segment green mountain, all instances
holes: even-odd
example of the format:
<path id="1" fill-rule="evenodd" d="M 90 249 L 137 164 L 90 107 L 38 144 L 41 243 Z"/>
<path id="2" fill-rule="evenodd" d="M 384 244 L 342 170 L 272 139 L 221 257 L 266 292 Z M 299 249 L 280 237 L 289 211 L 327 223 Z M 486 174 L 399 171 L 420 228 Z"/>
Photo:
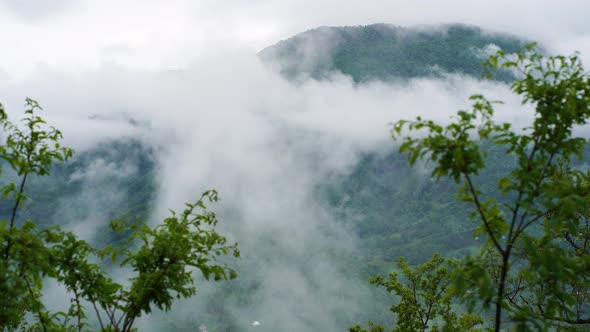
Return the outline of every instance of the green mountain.
<path id="1" fill-rule="evenodd" d="M 152 150 L 135 140 L 129 139 L 102 142 L 87 150 L 75 154 L 73 159 L 68 162 L 54 165 L 50 177 L 29 177 L 26 189 L 27 197 L 26 208 L 19 213 L 18 218 L 23 220 L 27 219 L 35 221 L 39 225 L 59 225 L 71 227 L 84 234 L 87 224 L 98 225 L 99 231 L 83 235 L 88 240 L 103 246 L 118 240 L 119 236 L 109 230 L 109 221 L 113 219 L 147 220 L 155 198 L 155 157 Z M 14 204 L 11 200 L 0 200 L 0 210 L 4 219 Z M 4 166 L 5 173 L 2 178 L 3 183 L 16 180 L 14 174 L 7 172 L 9 168 Z"/>
<path id="2" fill-rule="evenodd" d="M 385 154 L 367 152 L 349 174 L 335 177 L 317 189 L 319 199 L 330 206 L 333 214 L 344 223 L 353 228 L 361 239 L 364 259 L 369 262 L 369 272 L 386 272 L 398 255 L 403 255 L 412 262 L 418 263 L 426 260 L 435 252 L 442 252 L 448 255 L 463 255 L 479 245 L 473 236 L 474 225 L 469 220 L 470 210 L 455 198 L 456 185 L 448 180 L 437 182 L 431 180 L 426 172 L 409 168 L 406 158 L 395 151 L 392 143 L 391 153 Z M 383 24 L 374 24 L 369 26 L 346 27 L 322 27 L 301 33 L 262 50 L 259 55 L 263 61 L 277 68 L 286 79 L 298 81 L 308 78 L 323 80 L 338 72 L 350 76 L 358 85 L 373 81 L 396 81 L 424 77 L 442 77 L 445 73 L 462 74 L 478 78 L 483 72 L 483 62 L 489 54 L 500 48 L 509 53 L 516 51 L 528 43 L 525 39 L 506 34 L 490 33 L 477 27 L 457 24 L 431 26 L 405 27 Z M 495 188 L 498 174 L 508 166 L 502 151 L 490 151 L 489 161 L 495 170 L 480 178 L 491 189 Z M 506 71 L 496 78 L 507 82 L 513 78 Z"/>
<path id="3" fill-rule="evenodd" d="M 325 79 L 335 72 L 340 72 L 351 77 L 356 82 L 364 82 L 374 80 L 391 80 L 433 76 L 440 76 L 443 72 L 465 74 L 479 77 L 482 72 L 482 63 L 490 52 L 500 48 L 510 53 L 520 49 L 527 41 L 507 34 L 493 34 L 476 27 L 457 24 L 415 27 L 406 28 L 387 24 L 373 24 L 373 25 L 353 27 L 322 27 L 304 32 L 269 47 L 260 52 L 260 57 L 266 62 L 277 66 L 282 74 L 288 78 L 295 79 L 308 76 L 317 79 Z M 506 73 L 498 78 L 504 80 L 509 80 L 511 76 Z"/>

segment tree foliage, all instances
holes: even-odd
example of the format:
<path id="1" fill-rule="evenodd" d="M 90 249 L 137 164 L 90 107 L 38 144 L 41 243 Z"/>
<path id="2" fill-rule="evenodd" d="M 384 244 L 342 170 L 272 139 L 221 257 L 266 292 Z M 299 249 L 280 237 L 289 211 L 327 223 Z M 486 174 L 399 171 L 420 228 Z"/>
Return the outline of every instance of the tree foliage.
<path id="1" fill-rule="evenodd" d="M 389 292 L 399 297 L 399 302 L 391 306 L 390 311 L 397 315 L 397 325 L 390 331 L 397 332 L 431 331 L 436 332 L 459 332 L 480 331 L 475 327 L 482 323 L 482 319 L 476 315 L 465 313 L 459 315 L 456 308 L 452 302 L 454 298 L 453 290 L 450 286 L 451 279 L 450 274 L 456 262 L 444 259 L 441 255 L 436 254 L 429 261 L 412 268 L 403 257 L 399 258 L 397 264 L 403 275 L 403 279 L 399 277 L 397 273 L 390 273 L 388 279 L 378 276 L 370 280 L 371 283 L 384 288 Z M 384 327 L 369 322 L 367 330 L 358 325 L 349 329 L 350 332 L 380 332 L 385 331 Z"/>
<path id="2" fill-rule="evenodd" d="M 485 308 L 493 306 L 495 331 L 499 331 L 504 323 L 510 321 L 519 330 L 537 329 L 544 330 L 561 322 L 569 324 L 583 324 L 588 322 L 584 316 L 587 312 L 588 267 L 586 217 L 590 197 L 588 172 L 569 166 L 575 159 L 582 159 L 586 139 L 574 135 L 574 129 L 587 123 L 590 113 L 590 80 L 577 56 L 544 56 L 536 53 L 532 43 L 522 52 L 509 55 L 500 50 L 486 62 L 489 77 L 499 70 L 510 70 L 518 77 L 511 85 L 513 92 L 521 96 L 523 104 L 531 105 L 534 110 L 534 122 L 522 129 L 513 129 L 510 123 L 497 123 L 493 117 L 495 103 L 480 95 L 472 96 L 473 105 L 470 110 L 460 110 L 450 124 L 442 125 L 419 117 L 413 121 L 402 120 L 394 124 L 392 132 L 394 139 L 398 139 L 405 128 L 426 133 L 420 136 L 404 136 L 399 151 L 407 153 L 411 166 L 419 159 L 426 159 L 433 164 L 432 176 L 438 179 L 447 177 L 462 185 L 459 191 L 461 199 L 475 207 L 471 217 L 481 223 L 476 232 L 486 239 L 479 256 L 465 258 L 457 269 L 454 284 L 470 306 L 481 305 Z M 502 147 L 506 154 L 517 161 L 514 168 L 498 179 L 497 195 L 482 192 L 475 178 L 486 169 L 485 159 L 486 153 L 481 147 L 483 141 Z"/>
<path id="3" fill-rule="evenodd" d="M 219 199 L 215 190 L 206 191 L 195 203 L 186 204 L 186 208 L 179 214 L 174 212 L 160 224 L 152 228 L 142 223 L 129 223 L 119 220 L 112 221 L 111 226 L 115 232 L 129 232 L 127 244 L 116 247 L 109 246 L 98 249 L 76 235 L 57 226 L 41 228 L 31 220 L 19 221 L 18 212 L 25 208 L 27 179 L 32 175 L 45 176 L 50 174 L 52 161 L 65 161 L 72 156 L 73 151 L 60 145 L 61 131 L 47 125 L 37 114 L 41 109 L 35 100 L 27 99 L 23 129 L 10 122 L 0 103 L 0 121 L 6 134 L 5 144 L 0 147 L 0 156 L 19 177 L 19 184 L 9 183 L 0 188 L 4 198 L 13 200 L 10 218 L 0 223 L 0 308 L 0 330 L 83 331 L 99 328 L 103 331 L 132 331 L 137 318 L 156 309 L 169 310 L 175 299 L 192 297 L 196 293 L 193 272 L 198 271 L 207 279 L 221 280 L 236 278 L 236 271 L 217 261 L 217 257 L 230 254 L 239 258 L 237 243 L 231 244 L 213 228 L 219 223 L 216 215 L 205 206 Z M 48 278 L 53 279 L 65 287 L 72 297 L 67 312 L 51 312 L 45 308 L 42 298 L 44 281 Z M 133 276 L 126 281 L 114 281 L 110 273 L 118 267 Z"/>

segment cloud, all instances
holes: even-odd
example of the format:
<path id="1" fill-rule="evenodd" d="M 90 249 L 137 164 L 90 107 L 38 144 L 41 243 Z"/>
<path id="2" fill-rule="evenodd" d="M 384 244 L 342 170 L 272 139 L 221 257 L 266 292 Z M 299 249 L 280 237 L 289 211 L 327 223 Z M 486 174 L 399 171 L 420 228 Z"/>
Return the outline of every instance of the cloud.
<path id="1" fill-rule="evenodd" d="M 477 1 L 455 0 L 447 1 L 421 0 L 411 2 L 378 0 L 346 3 L 332 0 L 312 1 L 270 1 L 266 0 L 200 1 L 176 0 L 163 2 L 147 1 L 84 0 L 73 4 L 65 0 L 56 5 L 43 1 L 29 2 L 25 5 L 11 0 L 4 0 L 3 6 L 12 10 L 0 11 L 0 30 L 11 32 L 0 35 L 0 43 L 3 47 L 1 70 L 8 72 L 15 79 L 29 76 L 39 64 L 59 67 L 60 71 L 74 72 L 110 63 L 151 70 L 168 70 L 185 68 L 208 51 L 228 44 L 252 50 L 259 50 L 281 39 L 287 38 L 299 32 L 320 26 L 360 25 L 380 22 L 402 25 L 430 24 L 460 22 L 476 25 L 494 31 L 514 33 L 553 46 L 559 53 L 570 53 L 587 44 L 590 27 L 584 14 L 590 9 L 590 4 L 585 0 L 545 1 Z M 28 12 L 30 7 L 43 16 L 44 20 L 30 20 L 16 12 Z"/>
<path id="2" fill-rule="evenodd" d="M 75 3 L 71 0 L 46 0 L 26 1 L 26 2 L 15 0 L 2 0 L 0 3 L 0 9 L 4 9 L 15 15 L 20 19 L 31 22 L 32 21 L 45 19 L 52 15 L 69 10 Z"/>
<path id="3" fill-rule="evenodd" d="M 347 174 L 365 152 L 393 150 L 387 123 L 422 114 L 445 122 L 458 109 L 468 107 L 469 94 L 484 91 L 490 98 L 508 101 L 499 111 L 499 116 L 511 121 L 527 114 L 518 112 L 519 106 L 506 85 L 453 75 L 442 79 L 418 79 L 407 83 L 354 85 L 349 77 L 337 75 L 326 81 L 314 81 L 293 85 L 259 62 L 255 53 L 237 49 L 212 54 L 197 61 L 184 71 L 156 73 L 110 65 L 84 73 L 66 74 L 48 70 L 37 73 L 35 80 L 5 85 L 9 109 L 19 110 L 19 97 L 28 94 L 40 100 L 51 123 L 63 130 L 67 143 L 82 151 L 106 140 L 129 137 L 137 138 L 155 150 L 157 182 L 156 205 L 150 221 L 154 224 L 169 214 L 168 209 L 181 209 L 183 203 L 197 198 L 202 191 L 211 188 L 219 189 L 222 201 L 211 207 L 220 214 L 220 231 L 240 243 L 244 258 L 235 264 L 240 275 L 235 287 L 253 288 L 248 307 L 224 300 L 226 315 L 236 322 L 262 321 L 264 325 L 296 330 L 318 327 L 322 330 L 344 330 L 348 324 L 366 319 L 360 316 L 373 300 L 373 293 L 362 277 L 346 268 L 345 257 L 354 257 L 358 249 L 357 235 L 333 217 L 325 203 L 316 201 L 315 189 L 333 174 Z M 82 205 L 98 202 L 95 211 L 119 199 L 117 177 L 133 176 L 137 168 L 98 160 L 71 176 L 73 180 L 82 180 L 86 189 L 78 199 Z M 196 313 L 203 313 L 220 301 L 218 285 L 198 282 L 199 296 L 174 307 L 170 317 L 177 321 L 191 321 Z M 171 321 L 157 314 L 141 324 L 156 330 Z M 97 231 L 102 224 L 89 217 L 80 226 L 86 236 Z M 68 210 L 63 208 L 59 219 L 68 220 Z"/>

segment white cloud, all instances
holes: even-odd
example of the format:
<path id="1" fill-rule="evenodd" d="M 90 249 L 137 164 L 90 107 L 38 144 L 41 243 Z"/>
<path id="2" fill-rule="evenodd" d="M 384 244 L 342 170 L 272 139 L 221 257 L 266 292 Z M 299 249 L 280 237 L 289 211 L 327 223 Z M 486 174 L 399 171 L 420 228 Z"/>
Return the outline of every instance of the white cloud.
<path id="1" fill-rule="evenodd" d="M 368 285 L 360 283 L 332 261 L 330 253 L 353 254 L 357 245 L 356 236 L 334 219 L 324 205 L 314 199 L 315 185 L 323 182 L 328 174 L 348 172 L 363 152 L 394 149 L 389 137 L 389 122 L 422 114 L 445 122 L 457 109 L 467 107 L 469 94 L 483 91 L 493 99 L 503 99 L 509 103 L 498 114 L 508 121 L 519 117 L 518 103 L 509 93 L 507 86 L 460 76 L 451 76 L 445 79 L 418 79 L 409 83 L 354 85 L 348 77 L 338 76 L 326 82 L 311 81 L 297 86 L 288 83 L 260 63 L 254 53 L 241 50 L 229 50 L 202 59 L 183 72 L 154 73 L 107 65 L 85 74 L 61 74 L 50 71 L 39 73 L 34 80 L 14 85 L 6 84 L 10 109 L 18 111 L 18 97 L 25 93 L 38 97 L 52 123 L 63 130 L 67 142 L 80 150 L 104 139 L 134 136 L 157 149 L 158 179 L 157 203 L 152 222 L 162 220 L 169 208 L 180 209 L 184 202 L 196 199 L 204 189 L 217 188 L 223 201 L 211 207 L 220 213 L 222 233 L 240 242 L 244 258 L 237 264 L 241 280 L 260 283 L 251 307 L 229 307 L 235 319 L 246 319 L 253 315 L 269 324 L 287 326 L 293 331 L 320 325 L 322 330 L 345 329 L 334 325 L 335 317 L 363 311 L 363 303 L 372 301 Z M 96 162 L 82 174 L 88 184 L 87 195 L 78 198 L 83 203 L 98 200 L 91 188 L 101 189 L 102 199 L 117 200 L 116 185 L 112 197 L 102 193 L 112 190 L 97 183 L 102 168 L 105 178 L 112 179 L 113 165 Z M 198 283 L 202 295 L 175 308 L 175 314 L 187 320 L 216 293 L 214 285 Z M 80 225 L 85 235 L 94 233 L 92 217 Z M 128 123 L 129 117 L 147 125 L 135 126 Z M 155 331 L 160 318 L 156 318 L 149 323 Z"/>
<path id="2" fill-rule="evenodd" d="M 15 78 L 31 75 L 35 67 L 41 64 L 58 67 L 60 71 L 76 72 L 108 63 L 113 63 L 129 67 L 156 70 L 172 70 L 187 67 L 192 61 L 213 49 L 228 45 L 257 50 L 302 31 L 323 25 L 359 25 L 379 22 L 406 25 L 458 22 L 473 24 L 492 30 L 518 34 L 546 43 L 561 53 L 587 47 L 590 28 L 585 15 L 590 9 L 590 3 L 584 0 L 546 1 L 477 1 L 455 0 L 448 1 L 422 0 L 409 2 L 401 0 L 392 1 L 378 0 L 345 3 L 333 0 L 311 1 L 270 1 L 266 0 L 244 1 L 142 1 L 88 0 L 76 2 L 63 0 L 56 3 L 47 1 L 23 2 L 2 0 L 0 7 L 8 10 L 0 11 L 0 42 L 3 51 L 0 69 L 9 73 Z"/>

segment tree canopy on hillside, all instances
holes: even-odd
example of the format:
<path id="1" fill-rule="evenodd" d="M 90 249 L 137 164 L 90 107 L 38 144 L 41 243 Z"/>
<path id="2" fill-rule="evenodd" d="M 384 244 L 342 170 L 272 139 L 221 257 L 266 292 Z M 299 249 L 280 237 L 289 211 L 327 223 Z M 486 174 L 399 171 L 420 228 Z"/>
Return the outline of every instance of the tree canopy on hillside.
<path id="1" fill-rule="evenodd" d="M 450 124 L 444 125 L 419 117 L 415 121 L 401 120 L 393 125 L 392 134 L 395 140 L 402 138 L 400 151 L 407 154 L 411 165 L 424 158 L 433 163 L 432 176 L 436 179 L 448 178 L 461 185 L 458 191 L 460 199 L 473 206 L 471 218 L 479 223 L 475 235 L 485 239 L 479 255 L 465 257 L 448 277 L 449 287 L 441 290 L 465 302 L 470 310 L 477 308 L 493 314 L 492 329 L 497 332 L 508 324 L 520 331 L 573 328 L 590 323 L 588 290 L 590 286 L 589 257 L 588 207 L 590 203 L 590 171 L 572 167 L 573 160 L 582 159 L 587 139 L 574 134 L 575 129 L 586 124 L 590 118 L 590 79 L 577 56 L 544 56 L 536 53 L 533 44 L 515 55 L 499 51 L 485 63 L 490 76 L 502 69 L 512 71 L 518 76 L 511 86 L 514 93 L 522 96 L 523 104 L 533 105 L 535 117 L 525 129 L 515 128 L 509 123 L 499 123 L 494 120 L 494 102 L 481 95 L 472 96 L 472 109 L 459 111 Z M 486 154 L 481 142 L 489 142 L 500 147 L 517 162 L 512 169 L 497 180 L 497 195 L 481 189 L 476 180 L 478 175 L 486 170 Z M 432 303 L 441 304 L 444 298 L 430 297 L 419 305 L 414 298 L 401 296 L 401 305 L 394 306 L 400 324 L 404 315 L 418 312 L 412 306 L 432 308 Z M 438 331 L 436 325 L 424 324 L 410 328 L 406 331 Z M 422 135 L 401 135 L 406 128 L 412 131 L 420 131 Z M 398 285 L 397 276 L 392 276 L 385 285 Z M 372 332 L 382 328 L 370 325 Z M 412 282 L 412 278 L 406 275 L 406 281 Z"/>

